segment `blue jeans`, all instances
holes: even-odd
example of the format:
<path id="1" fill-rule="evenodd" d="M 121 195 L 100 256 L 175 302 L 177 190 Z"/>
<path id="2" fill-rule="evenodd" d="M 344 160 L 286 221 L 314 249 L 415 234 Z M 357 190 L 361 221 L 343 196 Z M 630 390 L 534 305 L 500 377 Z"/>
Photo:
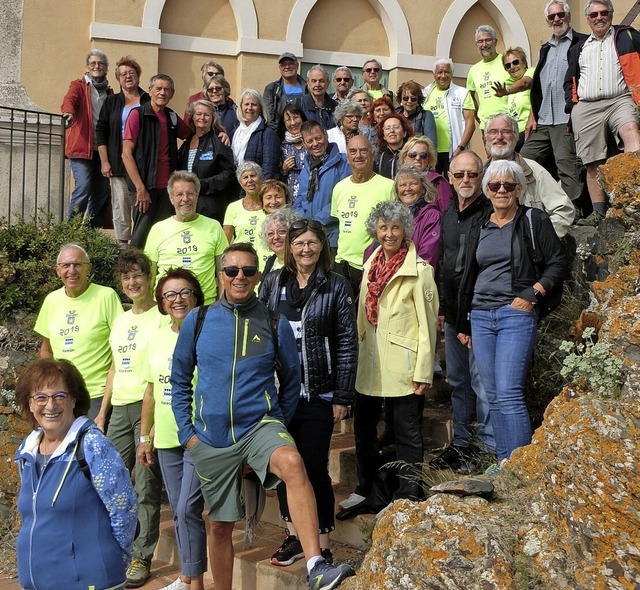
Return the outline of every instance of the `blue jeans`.
<path id="1" fill-rule="evenodd" d="M 532 432 L 530 418 L 524 401 L 524 386 L 526 374 L 534 349 L 537 330 L 537 314 L 533 311 L 529 312 L 518 310 L 508 305 L 490 311 L 480 310 L 471 310 L 472 343 L 480 375 L 486 391 L 490 410 L 490 420 L 493 426 L 497 454 L 499 460 L 508 458 L 515 449 L 530 443 Z"/>
<path id="2" fill-rule="evenodd" d="M 476 435 L 485 447 L 495 451 L 495 443 L 492 425 L 489 418 L 489 405 L 486 394 L 478 369 L 473 349 L 466 348 L 457 338 L 457 331 L 454 324 L 446 322 L 444 330 L 445 336 L 445 355 L 447 375 L 447 380 L 452 389 L 451 399 L 453 414 L 453 445 L 461 447 L 469 447 L 473 429 L 474 416 L 476 421 Z"/>
<path id="3" fill-rule="evenodd" d="M 99 226 L 101 214 L 110 196 L 110 186 L 109 179 L 103 176 L 101 170 L 101 162 L 97 152 L 94 152 L 94 157 L 90 160 L 78 158 L 69 158 L 70 166 L 73 174 L 75 186 L 71 196 L 68 213 L 69 219 L 76 214 L 84 215 L 85 211 L 90 218 L 89 224 L 95 227 Z"/>
<path id="4" fill-rule="evenodd" d="M 207 571 L 207 548 L 206 529 L 203 517 L 204 501 L 200 487 L 200 481 L 193 464 L 190 454 L 181 447 L 166 449 L 158 449 L 157 454 L 163 479 L 173 514 L 179 556 L 182 574 L 188 577 L 196 577 Z"/>

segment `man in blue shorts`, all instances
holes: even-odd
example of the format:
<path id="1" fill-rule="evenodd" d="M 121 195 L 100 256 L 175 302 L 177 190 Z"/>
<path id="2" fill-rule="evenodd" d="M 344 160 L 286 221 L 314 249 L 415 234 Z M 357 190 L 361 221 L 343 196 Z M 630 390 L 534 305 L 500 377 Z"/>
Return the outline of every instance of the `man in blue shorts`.
<path id="1" fill-rule="evenodd" d="M 199 476 L 210 519 L 209 549 L 211 566 L 216 590 L 232 590 L 234 552 L 232 538 L 234 523 L 245 515 L 240 494 L 243 469 L 248 465 L 260 479 L 266 489 L 274 489 L 281 480 L 286 483 L 289 506 L 307 560 L 308 588 L 316 590 L 337 588 L 344 578 L 355 574 L 347 563 L 336 567 L 326 562 L 321 555 L 315 497 L 301 458 L 285 426 L 293 415 L 300 393 L 300 370 L 297 349 L 292 329 L 286 319 L 272 317 L 255 295 L 255 288 L 260 279 L 257 254 L 250 244 L 239 243 L 228 246 L 222 257 L 222 270 L 219 274 L 223 297 L 209 308 L 199 323 L 197 309 L 189 314 L 182 325 L 174 354 L 171 378 L 172 388 L 172 406 L 179 429 L 179 440 L 190 453 Z M 191 382 L 197 365 L 197 385 L 194 393 Z M 278 376 L 279 390 L 275 386 L 274 369 Z M 195 413 L 192 405 L 195 397 Z"/>

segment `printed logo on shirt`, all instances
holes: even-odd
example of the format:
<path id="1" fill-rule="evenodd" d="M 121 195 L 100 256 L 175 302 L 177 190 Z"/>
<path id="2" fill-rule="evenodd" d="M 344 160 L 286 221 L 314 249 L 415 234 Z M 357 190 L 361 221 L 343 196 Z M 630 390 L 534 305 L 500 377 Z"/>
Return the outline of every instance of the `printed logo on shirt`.
<path id="1" fill-rule="evenodd" d="M 261 340 L 259 336 L 259 335 L 255 334 L 252 340 L 254 342 L 261 342 Z"/>
<path id="2" fill-rule="evenodd" d="M 258 224 L 258 220 L 257 216 L 252 216 L 249 221 L 250 225 L 255 226 Z"/>
<path id="3" fill-rule="evenodd" d="M 138 332 L 138 330 L 137 326 L 131 326 L 131 327 L 128 332 L 127 339 L 129 341 L 133 341 L 135 338 Z"/>
<path id="4" fill-rule="evenodd" d="M 355 196 L 351 196 L 348 201 L 348 208 L 352 209 L 356 207 L 357 203 L 357 197 Z"/>
<path id="5" fill-rule="evenodd" d="M 344 224 L 344 232 L 346 233 L 350 233 L 351 231 L 351 227 L 352 223 L 351 220 L 347 220 Z"/>
<path id="6" fill-rule="evenodd" d="M 74 340 L 73 337 L 68 337 L 64 339 L 64 344 L 62 345 L 66 348 L 73 347 Z"/>
<path id="7" fill-rule="evenodd" d="M 192 239 L 192 237 L 189 231 L 185 231 L 182 235 L 182 240 L 184 244 L 190 244 Z"/>
<path id="8" fill-rule="evenodd" d="M 126 368 L 130 367 L 131 363 L 131 357 L 123 357 L 122 360 L 121 366 L 122 368 Z"/>
<path id="9" fill-rule="evenodd" d="M 183 266 L 186 267 L 190 267 L 192 263 L 192 257 L 188 256 L 189 257 L 184 257 L 182 258 Z"/>
<path id="10" fill-rule="evenodd" d="M 172 389 L 171 387 L 167 387 L 163 389 L 163 398 L 166 402 L 170 403 L 172 398 Z"/>
<path id="11" fill-rule="evenodd" d="M 212 151 L 206 151 L 208 152 L 203 152 L 200 156 L 200 160 L 203 161 L 203 160 L 210 161 L 214 159 L 214 152 Z"/>
<path id="12" fill-rule="evenodd" d="M 68 325 L 73 325 L 75 322 L 77 314 L 76 310 L 70 310 L 66 316 Z"/>

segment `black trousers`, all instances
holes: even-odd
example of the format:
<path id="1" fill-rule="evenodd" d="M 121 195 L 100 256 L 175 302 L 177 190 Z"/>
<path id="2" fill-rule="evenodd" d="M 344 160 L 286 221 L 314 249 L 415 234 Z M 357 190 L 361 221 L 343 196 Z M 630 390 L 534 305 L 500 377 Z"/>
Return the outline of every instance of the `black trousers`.
<path id="1" fill-rule="evenodd" d="M 419 478 L 421 473 L 424 455 L 422 433 L 422 421 L 424 405 L 424 397 L 411 394 L 399 397 L 376 397 L 356 393 L 354 407 L 354 430 L 356 449 L 356 458 L 359 483 L 355 493 L 366 497 L 371 491 L 378 470 L 379 460 L 379 449 L 377 429 L 382 409 L 383 400 L 393 412 L 397 461 L 404 463 L 398 468 L 399 488 L 394 494 L 394 499 L 406 498 L 411 499 L 419 499 L 423 496 Z"/>
<path id="2" fill-rule="evenodd" d="M 150 230 L 154 224 L 167 218 L 174 214 L 174 209 L 169 200 L 167 189 L 152 189 L 148 191 L 151 199 L 149 207 L 145 213 L 141 213 L 138 208 L 134 206 L 134 222 L 130 246 L 135 248 L 144 249 L 147 237 Z"/>

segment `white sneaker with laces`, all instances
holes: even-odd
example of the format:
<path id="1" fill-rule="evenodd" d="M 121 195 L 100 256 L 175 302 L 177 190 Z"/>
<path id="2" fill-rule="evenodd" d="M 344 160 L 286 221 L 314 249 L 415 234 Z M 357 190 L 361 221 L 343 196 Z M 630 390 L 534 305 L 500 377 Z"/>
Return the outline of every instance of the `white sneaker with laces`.
<path id="1" fill-rule="evenodd" d="M 167 586 L 166 586 L 159 590 L 190 590 L 191 585 L 185 582 L 184 582 L 180 577 Z"/>
<path id="2" fill-rule="evenodd" d="M 346 499 L 339 503 L 339 507 L 342 509 L 348 509 L 353 507 L 362 502 L 367 498 L 354 492 Z"/>

